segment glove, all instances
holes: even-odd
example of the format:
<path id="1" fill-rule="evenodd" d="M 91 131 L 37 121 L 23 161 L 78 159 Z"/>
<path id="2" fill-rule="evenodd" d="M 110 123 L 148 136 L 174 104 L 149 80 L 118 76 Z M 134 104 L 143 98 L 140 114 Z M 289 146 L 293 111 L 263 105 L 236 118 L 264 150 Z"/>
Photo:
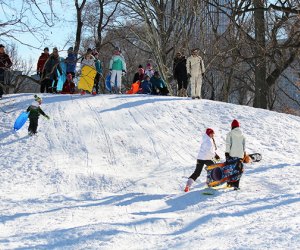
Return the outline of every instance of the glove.
<path id="1" fill-rule="evenodd" d="M 225 153 L 226 163 L 230 158 L 230 156 L 228 152 Z"/>
<path id="2" fill-rule="evenodd" d="M 125 76 L 126 75 L 126 71 L 124 70 L 122 70 L 122 76 Z"/>
<path id="3" fill-rule="evenodd" d="M 188 72 L 187 77 L 190 78 L 191 76 L 190 72 L 189 74 Z"/>
<path id="4" fill-rule="evenodd" d="M 216 160 L 220 160 L 220 158 L 218 154 L 215 154 L 215 158 Z"/>
<path id="5" fill-rule="evenodd" d="M 202 77 L 204 77 L 204 73 L 202 73 Z"/>
<path id="6" fill-rule="evenodd" d="M 112 69 L 109 69 L 109 73 L 111 76 L 112 72 Z"/>

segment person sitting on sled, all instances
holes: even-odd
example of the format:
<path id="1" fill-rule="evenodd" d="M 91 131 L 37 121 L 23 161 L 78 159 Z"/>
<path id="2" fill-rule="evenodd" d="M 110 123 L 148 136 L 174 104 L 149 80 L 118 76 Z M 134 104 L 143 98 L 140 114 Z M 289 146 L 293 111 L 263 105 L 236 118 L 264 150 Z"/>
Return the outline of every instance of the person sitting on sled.
<path id="1" fill-rule="evenodd" d="M 63 86 L 63 88 L 61 94 L 74 94 L 75 92 L 75 84 L 72 79 L 72 75 L 70 72 L 68 75 L 67 73 L 67 78 Z"/>
<path id="2" fill-rule="evenodd" d="M 42 102 L 42 98 L 41 98 L 36 95 L 35 96 L 35 102 L 34 102 L 27 108 L 27 112 L 29 112 L 29 122 L 28 133 L 30 136 L 36 134 L 37 132 L 38 123 L 39 115 L 41 114 L 48 119 L 50 119 L 50 117 L 44 113 L 44 112 L 40 107 L 40 106 Z"/>
<path id="3" fill-rule="evenodd" d="M 220 158 L 216 152 L 217 149 L 214 138 L 214 130 L 210 128 L 207 128 L 202 140 L 202 143 L 198 154 L 196 168 L 194 172 L 189 178 L 185 187 L 184 191 L 187 192 L 189 191 L 193 183 L 200 175 L 202 171 L 204 165 L 208 166 L 214 164 L 213 158 L 214 159 L 219 160 Z"/>
<path id="4" fill-rule="evenodd" d="M 245 138 L 240 129 L 240 125 L 238 121 L 237 120 L 233 120 L 231 126 L 231 131 L 227 134 L 226 139 L 226 148 L 225 152 L 226 162 L 233 160 L 237 160 L 238 161 L 236 166 L 240 169 L 240 175 L 243 171 L 243 166 L 242 161 L 244 157 L 245 155 L 246 157 L 245 146 Z M 236 189 L 239 189 L 239 180 L 235 180 L 237 181 L 233 181 L 227 182 L 227 185 Z"/>

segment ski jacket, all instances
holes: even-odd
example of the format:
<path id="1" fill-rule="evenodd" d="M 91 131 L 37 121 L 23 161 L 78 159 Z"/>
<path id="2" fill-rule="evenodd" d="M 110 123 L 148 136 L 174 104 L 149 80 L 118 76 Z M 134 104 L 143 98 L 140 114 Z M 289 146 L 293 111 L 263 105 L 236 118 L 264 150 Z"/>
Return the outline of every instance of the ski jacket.
<path id="1" fill-rule="evenodd" d="M 242 133 L 242 132 L 239 127 L 233 129 L 227 134 L 226 139 L 226 151 L 225 151 L 227 154 L 228 152 L 231 157 L 237 157 L 242 159 L 244 157 L 245 149 L 245 138 Z"/>
<path id="2" fill-rule="evenodd" d="M 191 75 L 192 77 L 197 76 L 198 76 L 204 73 L 205 71 L 204 63 L 201 57 L 199 56 L 194 56 L 192 55 L 188 57 L 186 63 L 187 73 Z"/>
<path id="3" fill-rule="evenodd" d="M 40 107 L 39 105 L 34 104 L 30 105 L 27 109 L 27 112 L 29 112 L 29 116 L 27 116 L 31 119 L 38 119 L 38 118 L 40 114 L 46 117 L 48 116 L 44 113 L 44 112 Z"/>
<path id="4" fill-rule="evenodd" d="M 142 90 L 139 92 L 142 94 L 150 94 L 152 89 L 152 85 L 150 81 L 145 80 L 141 82 L 141 86 Z"/>
<path id="5" fill-rule="evenodd" d="M 99 59 L 95 59 L 95 66 L 97 73 L 102 74 L 103 72 L 101 64 L 101 61 Z"/>
<path id="6" fill-rule="evenodd" d="M 63 86 L 62 93 L 63 94 L 73 94 L 75 91 L 75 85 L 73 81 L 70 81 L 67 79 L 64 84 Z"/>
<path id="7" fill-rule="evenodd" d="M 47 60 L 44 66 L 44 74 L 46 78 L 55 79 L 57 79 L 58 74 L 57 71 L 58 70 L 60 74 L 62 74 L 62 70 L 60 64 L 60 59 L 59 57 L 55 57 L 52 53 Z"/>
<path id="8" fill-rule="evenodd" d="M 152 77 L 151 77 L 150 81 L 152 84 L 152 88 L 155 89 L 155 88 L 160 89 L 167 87 L 165 83 L 160 76 L 159 78 L 158 78 L 154 76 Z"/>
<path id="9" fill-rule="evenodd" d="M 174 59 L 173 68 L 173 74 L 175 79 L 187 79 L 187 69 L 186 65 L 187 63 L 187 59 L 183 56 L 184 57 L 176 58 Z"/>
<path id="10" fill-rule="evenodd" d="M 86 66 L 90 66 L 94 68 L 95 68 L 95 57 L 91 55 L 91 57 L 89 58 L 87 58 L 84 56 L 81 61 L 81 70 L 84 66 L 88 65 Z"/>
<path id="11" fill-rule="evenodd" d="M 110 61 L 109 68 L 109 70 L 113 70 L 126 71 L 126 64 L 123 56 L 119 55 L 113 55 Z"/>
<path id="12" fill-rule="evenodd" d="M 12 63 L 8 55 L 9 54 L 4 53 L 0 53 L 0 68 L 9 69 L 12 65 Z"/>
<path id="13" fill-rule="evenodd" d="M 66 72 L 72 72 L 74 73 L 76 68 L 77 58 L 77 54 L 73 53 L 68 53 L 68 55 L 65 60 L 66 66 Z"/>
<path id="14" fill-rule="evenodd" d="M 197 158 L 199 160 L 211 160 L 215 157 L 216 153 L 216 147 L 212 138 L 211 138 L 206 134 L 204 134 L 202 140 L 202 141 Z"/>
<path id="15" fill-rule="evenodd" d="M 49 53 L 41 53 L 41 54 L 38 60 L 37 67 L 37 72 L 43 72 L 44 66 L 46 62 L 49 57 Z"/>

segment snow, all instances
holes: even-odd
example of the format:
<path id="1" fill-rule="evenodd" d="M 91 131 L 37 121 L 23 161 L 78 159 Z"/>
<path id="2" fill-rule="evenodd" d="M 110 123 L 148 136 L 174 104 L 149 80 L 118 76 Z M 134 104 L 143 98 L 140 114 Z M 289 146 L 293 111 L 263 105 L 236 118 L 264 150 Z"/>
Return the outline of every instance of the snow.
<path id="1" fill-rule="evenodd" d="M 93 96 L 40 94 L 43 98 L 42 109 L 51 117 L 50 121 L 40 116 L 37 136 L 29 137 L 27 133 L 28 122 L 16 133 L 12 129 L 16 117 L 32 103 L 33 94 L 8 95 L 1 101 L 0 124 L 0 249 L 300 249 L 300 182 L 298 176 L 300 164 L 299 146 L 300 142 L 300 117 L 214 101 L 172 97 L 159 97 L 139 95 L 101 95 Z M 248 153 L 260 152 L 264 159 L 259 163 L 246 164 L 239 191 L 218 190 L 214 196 L 205 196 L 200 191 L 205 188 L 205 170 L 188 194 L 183 192 L 186 181 L 194 170 L 198 151 L 203 133 L 208 126 L 214 129 L 219 156 L 224 156 L 225 138 L 233 119 L 238 119 L 246 139 Z"/>

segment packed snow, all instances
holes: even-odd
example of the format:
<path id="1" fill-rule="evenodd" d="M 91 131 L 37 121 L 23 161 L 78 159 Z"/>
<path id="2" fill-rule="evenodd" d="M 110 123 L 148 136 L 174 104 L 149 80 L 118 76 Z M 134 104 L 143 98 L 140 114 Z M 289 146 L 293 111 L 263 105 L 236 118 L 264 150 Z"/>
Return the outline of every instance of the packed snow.
<path id="1" fill-rule="evenodd" d="M 40 94 L 43 99 L 42 109 L 51 117 L 50 121 L 40 116 L 37 136 L 30 137 L 27 132 L 28 122 L 17 133 L 12 130 L 15 118 L 33 102 L 33 94 L 5 95 L 0 102 L 0 151 L 0 249 L 191 249 L 300 249 L 300 183 L 299 179 L 300 155 L 300 117 L 242 106 L 207 100 L 194 100 L 187 98 L 134 95 L 101 95 L 93 96 Z M 188 194 L 183 192 L 187 179 L 195 169 L 196 159 L 201 140 L 206 128 L 214 128 L 219 155 L 224 159 L 225 139 L 233 119 L 237 119 L 246 138 L 247 153 L 260 152 L 263 157 L 262 161 L 245 165 L 245 171 L 240 183 L 240 191 L 220 190 L 211 196 L 201 194 L 207 178 L 205 169 Z"/>

